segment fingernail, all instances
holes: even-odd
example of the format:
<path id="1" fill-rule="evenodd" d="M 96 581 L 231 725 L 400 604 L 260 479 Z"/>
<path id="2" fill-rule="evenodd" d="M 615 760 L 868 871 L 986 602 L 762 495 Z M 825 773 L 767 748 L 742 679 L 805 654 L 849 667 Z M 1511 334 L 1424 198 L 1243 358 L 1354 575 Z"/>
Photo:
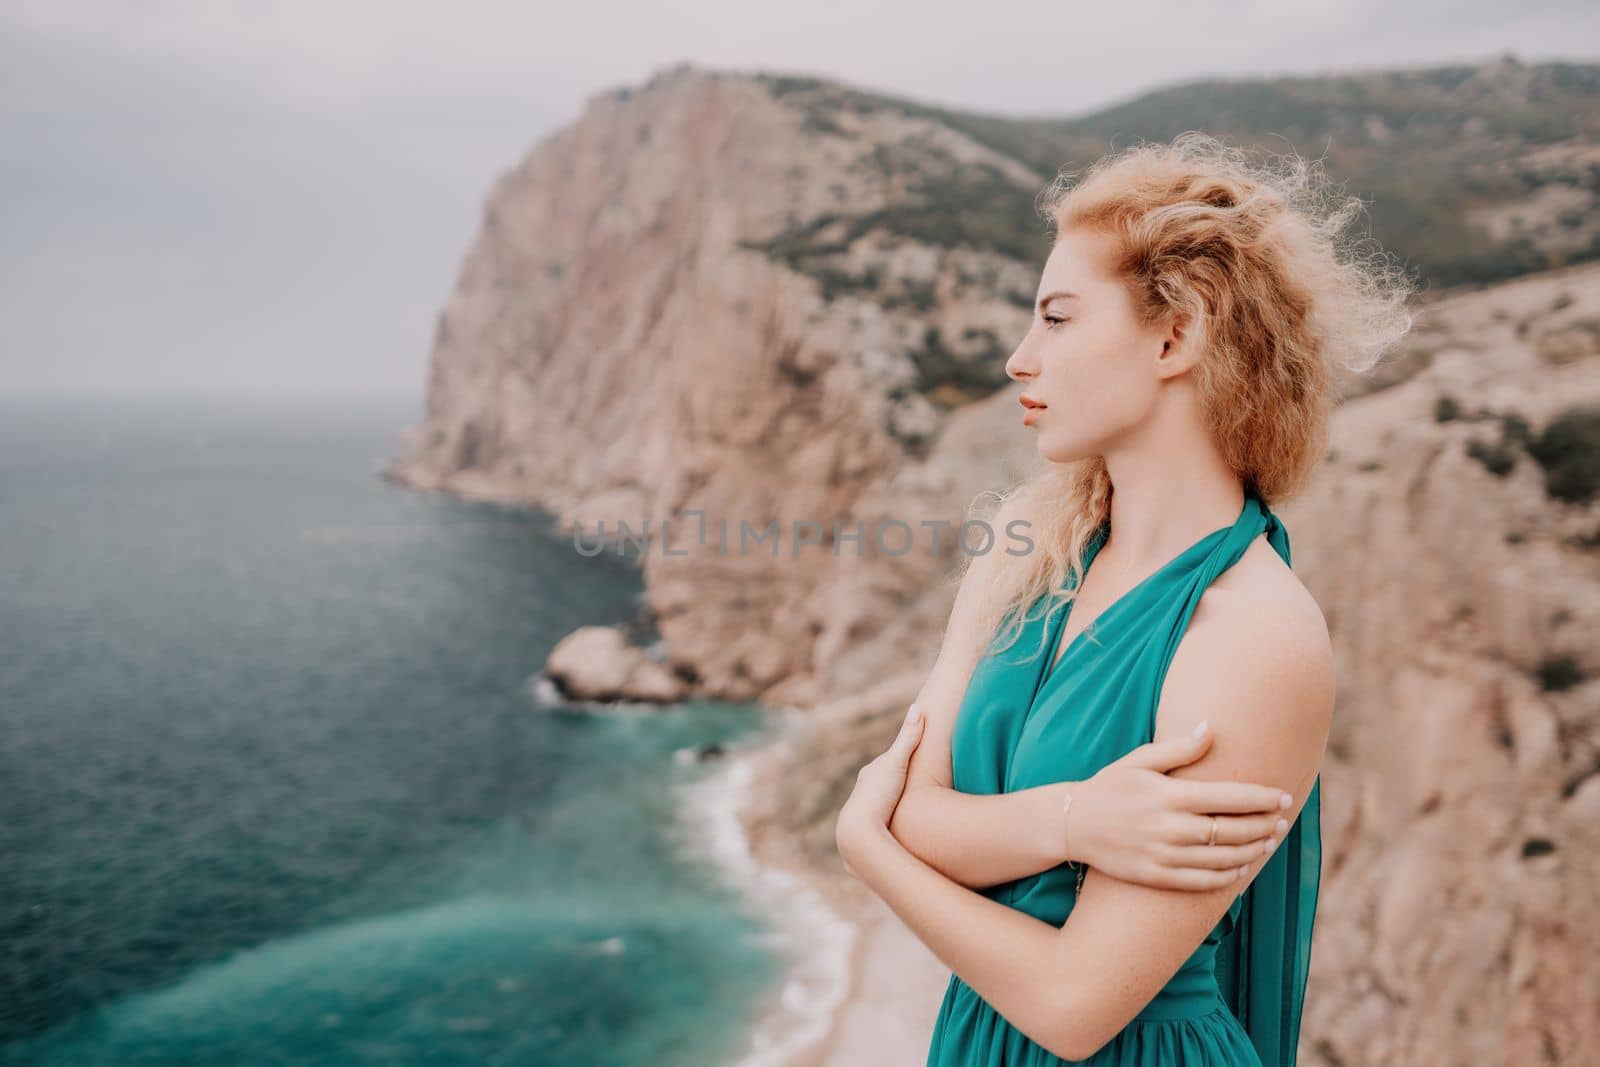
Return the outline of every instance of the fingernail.
<path id="1" fill-rule="evenodd" d="M 1248 865 L 1242 866 L 1238 869 L 1238 877 L 1242 878 L 1246 876 L 1248 872 Z"/>
<path id="2" fill-rule="evenodd" d="M 917 705 L 913 704 L 909 709 L 907 718 L 910 723 L 914 725 L 921 719 L 921 710 Z"/>
<path id="3" fill-rule="evenodd" d="M 1281 818 L 1276 822 L 1276 833 L 1281 836 L 1287 832 L 1289 825 L 1287 821 Z"/>
<path id="4" fill-rule="evenodd" d="M 1203 737 L 1208 726 L 1208 720 L 1202 720 L 1196 727 L 1194 733 L 1194 737 L 1198 738 Z"/>
<path id="5" fill-rule="evenodd" d="M 1278 842 L 1275 838 L 1270 838 L 1263 842 L 1263 854 L 1269 854 Z"/>
<path id="6" fill-rule="evenodd" d="M 1285 793 L 1280 796 L 1280 808 L 1287 808 L 1291 806 L 1293 802 L 1293 798 L 1291 794 Z"/>

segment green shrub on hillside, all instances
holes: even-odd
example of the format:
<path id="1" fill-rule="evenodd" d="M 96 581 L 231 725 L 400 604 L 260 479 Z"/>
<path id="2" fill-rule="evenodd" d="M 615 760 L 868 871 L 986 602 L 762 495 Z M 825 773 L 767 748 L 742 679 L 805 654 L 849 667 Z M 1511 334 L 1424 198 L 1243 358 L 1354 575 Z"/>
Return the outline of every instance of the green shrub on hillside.
<path id="1" fill-rule="evenodd" d="M 1532 437 L 1526 444 L 1527 451 L 1543 467 L 1547 494 L 1553 498 L 1576 503 L 1585 503 L 1593 499 L 1600 490 L 1600 407 L 1572 409 L 1554 418 L 1540 434 Z"/>
<path id="2" fill-rule="evenodd" d="M 1546 656 L 1536 669 L 1536 674 L 1544 691 L 1560 691 L 1572 688 L 1582 682 L 1585 676 L 1580 666 L 1572 655 L 1563 653 Z"/>

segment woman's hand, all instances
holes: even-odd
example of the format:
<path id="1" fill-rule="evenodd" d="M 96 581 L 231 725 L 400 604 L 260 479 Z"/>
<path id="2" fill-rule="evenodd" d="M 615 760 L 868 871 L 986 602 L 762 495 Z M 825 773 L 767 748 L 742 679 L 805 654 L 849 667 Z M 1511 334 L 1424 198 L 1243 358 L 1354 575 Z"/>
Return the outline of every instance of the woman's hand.
<path id="1" fill-rule="evenodd" d="M 1270 853 L 1288 831 L 1288 823 L 1280 813 L 1292 805 L 1292 797 L 1278 788 L 1248 783 L 1171 778 L 1164 771 L 1196 761 L 1209 748 L 1212 737 L 1203 722 L 1193 736 L 1144 744 L 1084 781 L 1071 784 L 1065 813 L 1067 858 L 1101 870 L 1121 880 L 1163 888 L 1205 890 L 1227 885 L 1242 877 L 1250 863 Z M 1214 843 L 1210 845 L 1213 815 L 1216 819 Z"/>
<path id="2" fill-rule="evenodd" d="M 888 826 L 904 790 L 910 758 L 924 731 L 925 719 L 917 705 L 912 704 L 894 740 L 888 748 L 860 769 L 852 792 L 844 804 L 836 821 L 836 846 L 847 870 L 854 876 L 850 857 L 854 850 L 888 833 Z"/>

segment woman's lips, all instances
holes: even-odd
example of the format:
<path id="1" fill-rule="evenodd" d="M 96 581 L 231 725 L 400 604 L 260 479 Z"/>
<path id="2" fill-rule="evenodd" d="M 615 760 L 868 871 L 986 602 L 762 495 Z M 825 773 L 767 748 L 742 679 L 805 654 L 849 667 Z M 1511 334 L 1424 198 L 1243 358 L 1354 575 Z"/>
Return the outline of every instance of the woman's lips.
<path id="1" fill-rule="evenodd" d="M 1024 396 L 1018 399 L 1025 409 L 1022 419 L 1023 425 L 1031 425 L 1033 419 L 1037 416 L 1038 412 L 1044 409 L 1046 405 L 1029 397 Z"/>

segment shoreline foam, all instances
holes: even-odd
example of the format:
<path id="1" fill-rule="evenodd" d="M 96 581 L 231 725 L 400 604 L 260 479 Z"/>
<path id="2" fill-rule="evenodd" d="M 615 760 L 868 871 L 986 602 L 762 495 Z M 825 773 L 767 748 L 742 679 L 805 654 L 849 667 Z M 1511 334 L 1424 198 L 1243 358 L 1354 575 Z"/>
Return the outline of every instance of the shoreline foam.
<path id="1" fill-rule="evenodd" d="M 743 819 L 749 800 L 768 784 L 757 778 L 763 763 L 780 764 L 789 731 L 799 724 L 791 713 L 773 737 L 728 750 L 721 765 L 685 787 L 684 816 L 696 841 L 734 887 L 756 905 L 771 926 L 763 940 L 786 965 L 785 975 L 754 1010 L 744 1044 L 732 1063 L 737 1067 L 817 1067 L 864 1064 L 874 1067 L 920 1067 L 950 973 L 892 911 L 868 891 L 797 864 L 785 864 L 758 856 Z M 803 855 L 798 841 L 788 854 Z"/>
<path id="2" fill-rule="evenodd" d="M 680 807 L 692 838 L 735 889 L 758 908 L 768 928 L 759 938 L 782 962 L 785 974 L 757 1007 L 744 1046 L 733 1062 L 738 1067 L 793 1067 L 813 1061 L 829 1039 L 854 986 L 862 938 L 859 924 L 843 914 L 819 881 L 795 869 L 783 868 L 756 858 L 741 817 L 755 783 L 756 764 L 771 745 L 783 744 L 780 737 L 757 746 L 732 746 L 702 778 L 682 785 L 685 802 Z"/>

